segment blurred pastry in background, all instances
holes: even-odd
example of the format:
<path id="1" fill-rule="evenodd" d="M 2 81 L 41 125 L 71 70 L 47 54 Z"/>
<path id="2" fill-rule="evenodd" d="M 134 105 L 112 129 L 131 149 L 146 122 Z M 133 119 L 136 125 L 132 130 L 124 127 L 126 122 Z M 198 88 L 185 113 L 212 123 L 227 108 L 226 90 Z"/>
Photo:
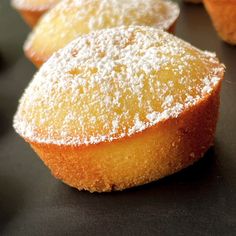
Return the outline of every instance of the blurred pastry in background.
<path id="1" fill-rule="evenodd" d="M 103 0 L 66 0 L 61 2 L 42 17 L 42 18 L 28 38 L 24 46 L 24 50 L 27 57 L 38 67 L 43 63 L 55 52 L 80 35 L 96 30 L 124 25 L 144 25 L 162 29 L 172 32 L 174 31 L 176 21 L 179 15 L 180 10 L 177 4 L 170 1 L 156 0 Z"/>
<path id="2" fill-rule="evenodd" d="M 60 0 L 12 0 L 12 6 L 19 11 L 19 12 L 27 24 L 32 27 L 36 24 L 41 16 L 47 11 L 57 4 Z"/>
<path id="3" fill-rule="evenodd" d="M 210 16 L 214 26 L 219 35 L 224 41 L 234 45 L 236 44 L 236 0 L 204 0 L 204 4 L 206 9 Z"/>
<path id="4" fill-rule="evenodd" d="M 14 128 L 31 146 L 49 168 L 54 176 L 71 186 L 80 190 L 85 189 L 92 192 L 96 191 L 100 192 L 125 189 L 131 187 L 151 182 L 176 172 L 190 165 L 199 160 L 214 142 L 219 107 L 221 84 L 224 74 L 224 67 L 213 53 L 202 51 L 167 32 L 150 27 L 138 26 L 130 26 L 99 30 L 79 37 L 57 52 L 42 66 L 29 85 L 20 101 L 19 107 L 14 119 Z"/>

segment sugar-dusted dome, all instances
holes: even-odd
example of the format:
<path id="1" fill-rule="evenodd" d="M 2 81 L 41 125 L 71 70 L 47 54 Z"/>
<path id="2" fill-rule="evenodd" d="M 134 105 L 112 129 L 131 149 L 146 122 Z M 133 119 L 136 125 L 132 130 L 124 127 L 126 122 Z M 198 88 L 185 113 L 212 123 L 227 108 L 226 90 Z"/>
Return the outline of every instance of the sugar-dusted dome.
<path id="1" fill-rule="evenodd" d="M 79 37 L 64 48 L 55 53 L 41 68 L 32 81 L 21 99 L 17 113 L 14 120 L 14 126 L 17 132 L 25 138 L 36 142 L 71 145 L 76 145 L 96 143 L 122 138 L 147 129 L 166 119 L 178 117 L 180 113 L 207 97 L 218 84 L 225 68 L 220 64 L 214 54 L 198 50 L 189 44 L 176 37 L 161 30 L 148 27 L 131 26 L 98 31 Z"/>
<path id="2" fill-rule="evenodd" d="M 31 34 L 25 44 L 25 50 L 26 54 L 35 64 L 40 65 L 48 59 L 54 52 L 63 47 L 79 35 L 86 34 L 94 30 L 98 30 L 106 28 L 110 28 L 125 25 L 145 25 L 168 30 L 175 22 L 179 14 L 179 10 L 178 5 L 170 1 L 156 0 L 104 0 L 64 0 L 44 16 L 40 22 Z"/>
<path id="3" fill-rule="evenodd" d="M 12 0 L 12 5 L 15 7 L 19 9 L 30 10 L 47 10 L 58 3 L 58 2 L 62 0 Z"/>
<path id="4" fill-rule="evenodd" d="M 55 177 L 75 188 L 101 192 L 124 189 L 153 181 L 176 172 L 198 161 L 214 142 L 215 133 L 218 116 L 221 85 L 224 73 L 224 67 L 218 60 L 214 54 L 198 50 L 189 44 L 161 30 L 142 26 L 131 26 L 98 31 L 79 37 L 53 55 L 42 67 L 37 73 L 21 98 L 17 113 L 14 118 L 14 128 L 31 146 L 51 171 Z"/>

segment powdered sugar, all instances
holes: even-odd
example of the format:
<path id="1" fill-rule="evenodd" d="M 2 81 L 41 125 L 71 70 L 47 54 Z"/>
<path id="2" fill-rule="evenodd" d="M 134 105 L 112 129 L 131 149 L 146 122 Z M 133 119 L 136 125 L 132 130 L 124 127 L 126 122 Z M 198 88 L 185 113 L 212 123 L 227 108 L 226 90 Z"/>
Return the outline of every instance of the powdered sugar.
<path id="1" fill-rule="evenodd" d="M 47 10 L 48 9 L 57 4 L 61 0 L 12 0 L 12 5 L 17 8 L 24 10 L 41 11 Z"/>
<path id="2" fill-rule="evenodd" d="M 53 17 L 53 13 L 58 14 L 62 17 L 71 10 L 73 17 L 75 12 L 77 17 L 77 21 L 83 21 L 88 20 L 84 24 L 87 22 L 90 31 L 97 29 L 101 29 L 108 25 L 108 27 L 134 24 L 135 25 L 144 24 L 151 25 L 162 28 L 167 29 L 177 18 L 179 14 L 179 10 L 178 6 L 174 3 L 170 1 L 156 0 L 128 0 L 130 1 L 124 0 L 65 0 L 50 14 L 48 16 L 48 20 Z"/>
<path id="3" fill-rule="evenodd" d="M 93 32 L 80 37 L 72 42 L 68 46 L 54 54 L 47 63 L 43 65 L 30 84 L 20 101 L 19 108 L 14 120 L 14 126 L 17 132 L 26 138 L 36 142 L 70 145 L 88 144 L 114 140 L 140 132 L 166 119 L 178 117 L 182 111 L 198 102 L 210 93 L 214 87 L 218 86 L 223 74 L 224 66 L 220 64 L 214 55 L 200 51 L 189 44 L 163 31 L 147 27 L 131 26 Z"/>
<path id="4" fill-rule="evenodd" d="M 30 35 L 27 40 L 24 46 L 25 51 L 30 51 L 30 55 L 36 52 L 40 55 L 44 55 L 44 60 L 50 56 L 54 52 L 65 45 L 78 36 L 96 30 L 115 27 L 125 25 L 146 25 L 167 30 L 171 27 L 178 17 L 179 13 L 179 8 L 177 4 L 170 1 L 156 0 L 77 0 L 64 0 L 43 16 L 40 22 Z"/>

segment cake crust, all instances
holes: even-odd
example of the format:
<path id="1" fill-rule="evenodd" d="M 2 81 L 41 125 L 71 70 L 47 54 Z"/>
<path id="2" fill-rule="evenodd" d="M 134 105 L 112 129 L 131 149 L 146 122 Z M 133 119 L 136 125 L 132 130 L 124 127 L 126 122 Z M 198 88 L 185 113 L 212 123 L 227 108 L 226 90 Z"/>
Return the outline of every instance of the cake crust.
<path id="1" fill-rule="evenodd" d="M 24 50 L 26 57 L 34 63 L 38 67 L 42 65 L 52 54 L 80 35 L 86 34 L 92 31 L 97 30 L 125 25 L 144 25 L 153 27 L 163 29 L 169 32 L 174 32 L 177 19 L 180 11 L 178 5 L 170 1 L 156 0 L 149 0 L 145 1 L 139 0 L 132 0 L 128 1 L 124 0 L 86 0 L 82 1 L 78 0 L 64 0 L 45 15 L 37 26 L 27 39 L 24 46 Z"/>
<path id="2" fill-rule="evenodd" d="M 30 27 L 34 27 L 37 23 L 41 17 L 47 10 L 37 10 L 39 11 L 35 10 L 33 11 L 31 10 L 18 10 L 21 16 L 24 20 Z"/>
<path id="3" fill-rule="evenodd" d="M 17 10 L 25 21 L 30 27 L 34 27 L 37 23 L 43 14 L 45 13 L 59 2 L 59 0 L 12 0 L 11 3 L 13 7 Z"/>
<path id="4" fill-rule="evenodd" d="M 91 192 L 108 192 L 116 190 L 120 190 L 149 183 L 179 171 L 191 165 L 204 156 L 204 154 L 214 142 L 214 137 L 218 116 L 220 84 L 213 93 L 202 101 L 195 107 L 185 111 L 177 118 L 168 120 L 160 123 L 142 133 L 137 133 L 132 136 L 110 142 L 101 143 L 90 146 L 72 146 L 37 143 L 26 140 L 39 156 L 46 166 L 50 169 L 52 174 L 58 179 L 71 186 L 80 190 L 87 190 Z"/>
<path id="5" fill-rule="evenodd" d="M 204 0 L 204 4 L 206 9 L 210 16 L 214 26 L 218 34 L 222 40 L 230 44 L 235 45 L 236 45 L 236 1 L 234 0 Z"/>

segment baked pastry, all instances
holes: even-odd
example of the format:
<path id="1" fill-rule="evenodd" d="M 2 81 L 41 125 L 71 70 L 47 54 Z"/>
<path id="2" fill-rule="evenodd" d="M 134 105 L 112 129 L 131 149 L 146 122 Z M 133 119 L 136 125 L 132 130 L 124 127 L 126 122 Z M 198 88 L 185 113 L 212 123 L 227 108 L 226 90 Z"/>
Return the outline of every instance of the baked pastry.
<path id="1" fill-rule="evenodd" d="M 41 16 L 47 11 L 57 4 L 60 0 L 12 0 L 12 6 L 19 11 L 19 12 L 28 25 L 29 25 L 32 27 L 36 24 Z"/>
<path id="2" fill-rule="evenodd" d="M 79 37 L 57 52 L 43 65 L 30 84 L 20 101 L 19 107 L 14 119 L 14 128 L 32 147 L 52 172 L 55 177 L 76 188 L 99 192 L 123 189 L 147 183 L 156 180 L 185 168 L 201 158 L 213 143 L 218 115 L 220 89 L 224 71 L 224 67 L 213 54 L 199 50 L 187 43 L 164 31 L 149 27 L 139 26 L 131 26 L 101 30 Z"/>
<path id="3" fill-rule="evenodd" d="M 201 3 L 203 1 L 201 0 L 184 0 L 185 2 L 194 3 Z"/>
<path id="4" fill-rule="evenodd" d="M 124 25 L 147 25 L 171 31 L 173 31 L 177 19 L 179 14 L 179 9 L 178 5 L 169 1 L 157 0 L 105 0 L 65 0 L 60 3 L 43 17 L 41 21 L 30 35 L 25 44 L 24 49 L 26 56 L 38 67 L 48 59 L 54 52 L 63 47 L 78 36 L 90 32 L 90 31 Z"/>
<path id="5" fill-rule="evenodd" d="M 224 41 L 234 45 L 236 44 L 236 1 L 234 0 L 204 0 L 204 4 L 206 9 L 210 16 L 214 26 L 219 35 Z"/>

